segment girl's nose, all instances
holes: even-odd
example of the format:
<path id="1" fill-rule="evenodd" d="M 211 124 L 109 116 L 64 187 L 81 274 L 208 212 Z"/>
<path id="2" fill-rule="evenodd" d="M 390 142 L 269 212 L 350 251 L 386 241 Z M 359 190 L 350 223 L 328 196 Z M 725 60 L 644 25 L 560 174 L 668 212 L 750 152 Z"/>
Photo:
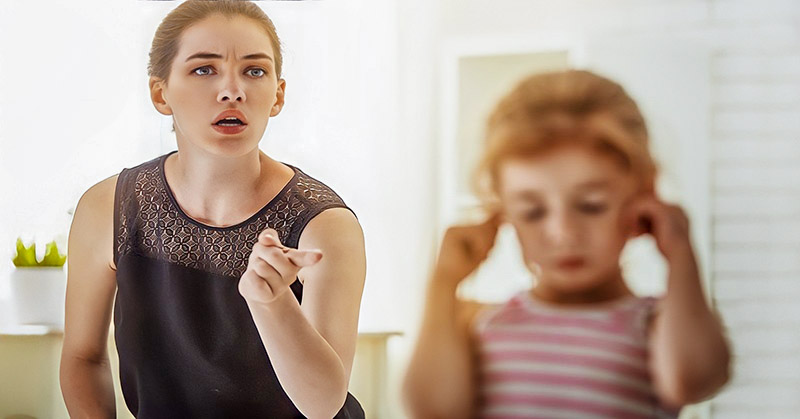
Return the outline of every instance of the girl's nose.
<path id="1" fill-rule="evenodd" d="M 570 247 L 569 246 L 575 245 L 579 235 L 577 221 L 567 214 L 553 214 L 547 224 L 547 235 L 553 245 Z"/>

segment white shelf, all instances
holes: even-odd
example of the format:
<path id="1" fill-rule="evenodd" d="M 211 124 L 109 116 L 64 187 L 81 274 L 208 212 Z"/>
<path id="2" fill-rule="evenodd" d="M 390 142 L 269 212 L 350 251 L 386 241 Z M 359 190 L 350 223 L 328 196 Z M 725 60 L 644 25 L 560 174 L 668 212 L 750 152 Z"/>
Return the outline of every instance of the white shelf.
<path id="1" fill-rule="evenodd" d="M 47 325 L 10 325 L 2 324 L 0 327 L 0 338 L 14 336 L 38 336 L 59 335 L 63 334 L 63 330 L 60 327 Z"/>

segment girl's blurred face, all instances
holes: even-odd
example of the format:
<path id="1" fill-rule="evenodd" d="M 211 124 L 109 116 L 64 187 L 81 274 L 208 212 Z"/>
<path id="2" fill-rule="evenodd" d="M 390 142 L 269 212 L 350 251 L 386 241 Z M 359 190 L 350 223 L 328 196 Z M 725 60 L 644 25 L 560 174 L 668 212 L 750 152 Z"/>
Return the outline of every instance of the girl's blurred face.
<path id="1" fill-rule="evenodd" d="M 269 35 L 253 20 L 243 17 L 228 18 L 221 15 L 214 15 L 196 23 L 185 30 L 181 37 L 180 46 L 172 65 L 168 83 L 163 86 L 163 96 L 174 119 L 176 136 L 180 139 L 213 154 L 235 156 L 245 154 L 256 148 L 265 130 L 269 117 L 277 115 L 282 108 L 285 82 L 277 79 L 274 64 L 274 53 Z M 230 115 L 239 119 L 241 123 L 235 121 L 218 123 L 223 112 L 231 110 L 240 112 Z"/>
<path id="2" fill-rule="evenodd" d="M 516 230 L 526 263 L 540 266 L 539 284 L 560 292 L 587 292 L 618 272 L 620 255 L 628 236 L 622 217 L 625 205 L 635 194 L 637 183 L 634 177 L 626 172 L 613 157 L 582 145 L 563 145 L 533 157 L 506 160 L 501 163 L 498 174 L 498 193 L 507 219 Z"/>

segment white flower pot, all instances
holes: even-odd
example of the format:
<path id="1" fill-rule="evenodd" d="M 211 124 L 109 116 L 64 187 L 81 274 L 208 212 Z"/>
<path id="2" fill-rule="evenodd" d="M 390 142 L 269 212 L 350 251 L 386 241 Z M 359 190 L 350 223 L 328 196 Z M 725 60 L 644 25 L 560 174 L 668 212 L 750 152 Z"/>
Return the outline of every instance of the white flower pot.
<path id="1" fill-rule="evenodd" d="M 64 308 L 66 288 L 66 275 L 64 267 L 17 267 L 11 273 L 10 280 L 12 301 L 15 309 L 17 323 L 24 325 L 32 324 L 53 326 L 63 330 L 64 318 Z"/>

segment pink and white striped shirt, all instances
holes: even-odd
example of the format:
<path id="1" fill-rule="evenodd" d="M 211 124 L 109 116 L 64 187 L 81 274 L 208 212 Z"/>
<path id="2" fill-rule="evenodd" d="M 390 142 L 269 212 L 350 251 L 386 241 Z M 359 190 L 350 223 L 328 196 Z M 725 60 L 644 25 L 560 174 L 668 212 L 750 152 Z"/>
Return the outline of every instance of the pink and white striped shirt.
<path id="1" fill-rule="evenodd" d="M 583 308 L 559 306 L 533 299 L 528 292 L 523 292 L 498 308 L 485 311 L 476 318 L 475 331 L 480 360 L 480 418 L 615 418 L 676 418 L 678 412 L 668 412 L 661 407 L 653 389 L 648 369 L 647 324 L 655 306 L 656 298 L 629 297 L 605 304 Z"/>

